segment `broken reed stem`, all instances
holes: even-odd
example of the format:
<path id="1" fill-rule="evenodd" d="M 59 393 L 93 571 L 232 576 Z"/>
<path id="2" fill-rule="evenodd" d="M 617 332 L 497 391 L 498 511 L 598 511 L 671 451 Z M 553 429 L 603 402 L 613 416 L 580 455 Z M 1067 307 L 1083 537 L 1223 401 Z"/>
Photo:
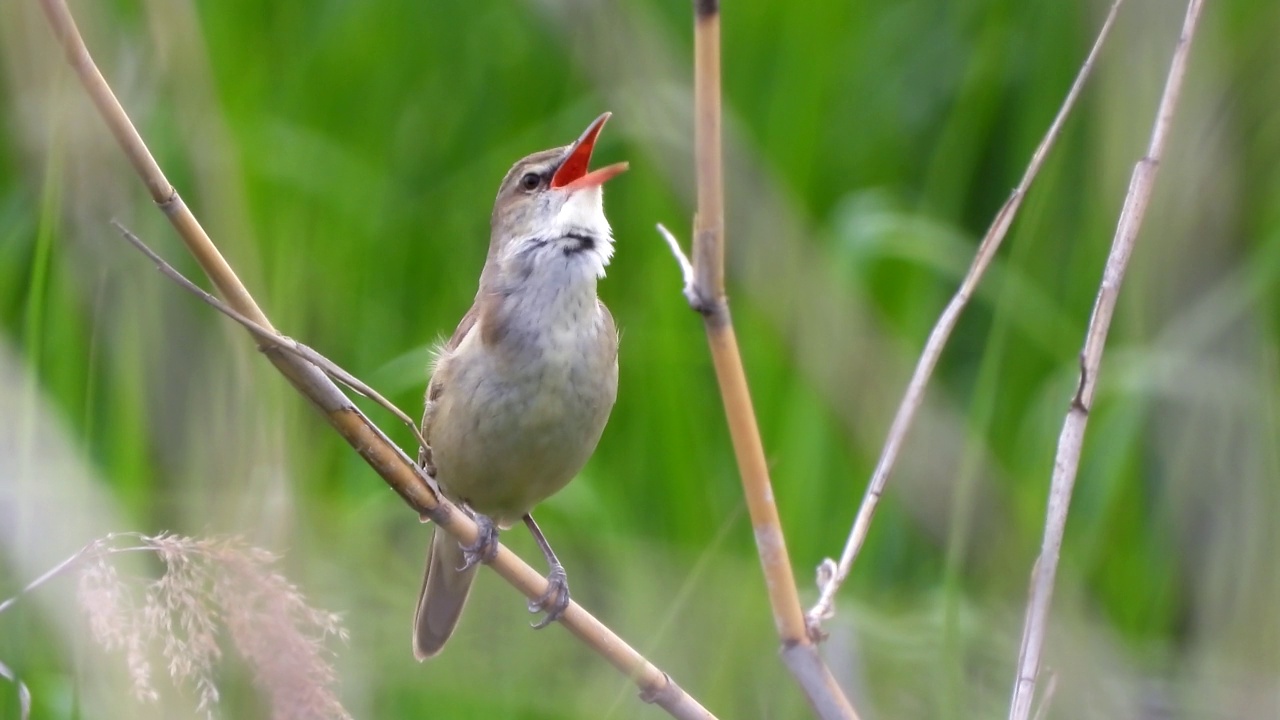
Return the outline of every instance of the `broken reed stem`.
<path id="1" fill-rule="evenodd" d="M 1147 153 L 1135 166 L 1121 212 L 1080 357 L 1081 370 L 1076 393 L 1070 404 L 1059 439 L 1048 502 L 1041 552 L 1032 572 L 1032 583 L 1009 716 L 1010 720 L 1027 720 L 1032 708 L 1058 563 L 1073 486 L 1077 475 L 1085 430 L 1094 399 L 1101 359 L 1120 288 L 1150 199 L 1185 75 L 1189 52 L 1202 7 L 1202 0 L 1190 0 L 1157 112 Z"/>
<path id="2" fill-rule="evenodd" d="M 724 193 L 721 130 L 720 14 L 717 0 L 695 0 L 695 80 L 694 99 L 697 208 L 694 223 L 692 287 L 685 290 L 693 308 L 702 315 L 727 419 L 777 631 L 782 641 L 784 660 L 817 713 L 822 718 L 857 718 L 853 709 L 823 661 L 807 631 L 774 496 L 758 428 L 724 290 Z M 679 244 L 671 243 L 679 259 Z"/>
<path id="3" fill-rule="evenodd" d="M 64 0 L 40 0 L 43 10 L 68 61 L 115 138 L 157 203 L 229 306 L 264 330 L 276 332 L 273 326 L 169 182 L 93 60 Z M 342 392 L 318 367 L 273 345 L 260 348 L 277 369 L 322 413 L 328 422 L 421 517 L 429 518 L 464 543 L 476 540 L 476 525 L 435 490 L 421 469 L 375 425 Z M 703 720 L 714 717 L 665 674 L 573 601 L 559 620 L 568 630 L 636 684 L 644 701 L 658 704 L 675 718 Z M 529 599 L 538 599 L 547 589 L 546 579 L 502 545 L 489 566 Z"/>
<path id="4" fill-rule="evenodd" d="M 805 616 L 811 633 L 820 636 L 822 622 L 834 615 L 834 598 L 847 576 L 867 537 L 873 516 L 922 402 L 931 375 L 962 312 L 998 251 L 1029 188 L 1042 166 L 1093 67 L 1123 0 L 1114 0 L 1095 41 L 1055 118 L 1034 153 L 1021 181 L 997 214 L 980 244 L 975 257 L 958 290 L 942 313 L 930 334 L 896 414 L 838 563 L 826 559 L 822 566 L 835 569 L 822 580 L 820 598 Z"/>
<path id="5" fill-rule="evenodd" d="M 359 379 L 313 349 L 290 338 L 266 329 L 236 311 L 216 297 L 205 291 L 170 265 L 135 234 L 118 221 L 113 220 L 112 224 L 130 244 L 147 256 L 162 274 L 196 297 L 241 325 L 263 345 L 270 346 L 317 366 L 331 379 L 378 404 L 393 415 L 408 427 L 423 448 L 428 445 L 420 430 L 419 425 L 382 395 Z"/>

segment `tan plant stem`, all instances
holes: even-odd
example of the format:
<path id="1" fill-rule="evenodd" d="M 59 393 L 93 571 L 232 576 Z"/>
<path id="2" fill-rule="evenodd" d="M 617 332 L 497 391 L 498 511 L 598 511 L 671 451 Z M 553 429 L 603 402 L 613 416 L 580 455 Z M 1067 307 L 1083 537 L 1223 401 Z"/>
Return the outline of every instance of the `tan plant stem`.
<path id="1" fill-rule="evenodd" d="M 775 625 L 783 645 L 783 658 L 820 718 L 857 718 L 855 713 L 817 651 L 807 631 L 764 454 L 724 288 L 724 195 L 721 128 L 720 18 L 718 0 L 695 0 L 695 154 L 697 185 L 697 210 L 694 223 L 692 285 L 688 285 L 689 263 L 680 262 L 686 277 L 686 295 L 692 307 L 702 314 L 773 613 Z M 678 259 L 681 255 L 678 244 L 663 230 Z"/>
<path id="2" fill-rule="evenodd" d="M 829 559 L 823 562 L 820 598 L 805 616 L 812 635 L 822 636 L 821 623 L 834 614 L 834 598 L 847 576 L 866 539 L 873 516 L 922 402 L 931 375 L 962 312 L 998 251 L 1029 188 L 1042 166 L 1093 67 L 1123 0 L 1114 0 L 1095 41 L 1061 107 L 1035 152 L 1020 182 L 997 214 L 980 244 L 975 257 L 958 290 L 942 313 L 930 334 L 892 423 L 880 456 L 851 529 L 838 564 Z"/>
<path id="3" fill-rule="evenodd" d="M 695 218 L 693 256 L 695 310 L 702 313 L 759 551 L 765 574 L 776 627 L 784 643 L 798 643 L 806 640 L 803 616 L 772 491 L 767 466 L 724 291 L 723 193 L 720 124 L 719 14 L 698 12 L 696 30 L 695 103 L 695 135 L 698 209 Z M 715 3 L 698 2 L 699 10 Z"/>
<path id="4" fill-rule="evenodd" d="M 1039 672 L 1048 616 L 1072 490 L 1078 471 L 1085 429 L 1093 404 L 1101 359 L 1122 281 L 1150 200 L 1185 74 L 1191 44 L 1203 4 L 1201 0 L 1190 0 L 1155 119 L 1147 153 L 1135 166 L 1124 202 L 1080 357 L 1081 370 L 1076 393 L 1070 404 L 1059 439 L 1051 483 L 1041 552 L 1033 568 L 1031 588 L 1009 718 L 1013 720 L 1027 720 L 1031 711 Z"/>
<path id="5" fill-rule="evenodd" d="M 266 332 L 276 330 L 172 187 L 92 59 L 64 0 L 39 0 L 72 69 L 151 194 L 228 305 Z M 261 348 L 278 370 L 322 413 L 331 425 L 421 517 L 430 519 L 463 542 L 470 543 L 476 539 L 476 525 L 445 498 L 437 493 L 421 469 L 360 411 L 317 366 L 271 343 Z M 642 699 L 659 705 L 675 718 L 714 718 L 665 674 L 577 604 L 572 602 L 559 622 L 638 686 Z M 529 599 L 536 599 L 548 589 L 545 578 L 501 545 L 490 567 Z"/>

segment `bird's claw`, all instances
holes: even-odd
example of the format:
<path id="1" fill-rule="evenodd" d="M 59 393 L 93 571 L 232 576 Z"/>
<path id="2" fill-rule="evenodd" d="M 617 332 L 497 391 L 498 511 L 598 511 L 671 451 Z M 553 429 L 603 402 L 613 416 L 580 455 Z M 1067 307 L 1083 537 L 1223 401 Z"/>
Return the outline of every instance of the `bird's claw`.
<path id="1" fill-rule="evenodd" d="M 464 563 L 458 570 L 465 571 L 481 563 L 489 563 L 496 557 L 499 544 L 498 539 L 499 534 L 496 526 L 487 516 L 477 513 L 473 513 L 473 518 L 477 526 L 477 539 L 474 543 L 467 545 L 460 545 L 463 552 Z"/>
<path id="2" fill-rule="evenodd" d="M 567 575 L 561 565 L 556 564 L 551 569 L 547 577 L 548 588 L 538 599 L 528 601 L 527 608 L 530 613 L 546 612 L 545 616 L 540 620 L 530 625 L 535 629 L 541 629 L 562 617 L 570 602 L 570 595 L 567 580 Z"/>

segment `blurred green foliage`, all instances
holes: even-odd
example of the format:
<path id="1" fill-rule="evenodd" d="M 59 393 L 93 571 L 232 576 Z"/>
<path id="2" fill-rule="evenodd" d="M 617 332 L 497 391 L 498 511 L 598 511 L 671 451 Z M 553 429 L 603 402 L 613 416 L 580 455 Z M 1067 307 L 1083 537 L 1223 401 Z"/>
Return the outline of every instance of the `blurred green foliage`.
<path id="1" fill-rule="evenodd" d="M 702 329 L 680 296 L 678 270 L 652 227 L 661 221 L 687 239 L 692 196 L 690 7 L 680 2 L 133 2 L 73 3 L 91 50 L 171 179 L 281 330 L 319 350 L 417 415 L 432 342 L 448 334 L 470 303 L 487 244 L 489 207 L 503 172 L 523 154 L 569 141 L 601 110 L 614 110 L 596 162 L 631 161 L 605 199 L 619 248 L 601 291 L 623 330 L 620 396 L 608 429 L 585 475 L 537 512 L 568 568 L 575 596 L 721 717 L 802 717 L 807 706 L 782 669 Z M 356 717 L 658 717 L 617 674 L 559 630 L 527 631 L 519 597 L 486 575 L 448 651 L 425 666 L 412 662 L 408 628 L 429 532 L 284 384 L 238 329 L 157 276 L 106 224 L 117 217 L 185 272 L 196 272 L 63 65 L 34 2 L 6 2 L 0 21 L 0 358 L 21 371 L 0 408 L 0 523 L 9 525 L 0 596 L 33 578 L 23 557 L 63 557 L 92 538 L 61 518 L 83 503 L 34 452 L 36 432 L 61 431 L 110 507 L 95 507 L 93 530 L 238 534 L 286 556 L 284 570 L 319 606 L 345 614 L 352 639 L 337 649 L 344 701 Z M 797 577 L 809 603 L 815 564 L 839 552 L 915 357 L 992 217 L 1018 180 L 1095 36 L 1106 3 L 909 2 L 725 3 L 723 30 L 731 301 Z M 1052 717 L 1133 717 L 1150 706 L 1249 718 L 1279 712 L 1280 502 L 1280 113 L 1280 3 L 1209 3 L 1154 201 L 1120 300 L 1073 503 L 1045 665 L 1058 677 Z M 827 655 L 866 718 L 998 717 L 1008 702 L 1028 574 L 1037 552 L 1056 438 L 1077 374 L 1077 355 L 1132 165 L 1142 155 L 1184 8 L 1166 0 L 1132 0 L 989 276 L 958 327 L 834 620 Z M 140 710 L 130 702 L 121 657 L 98 655 L 50 596 L 73 596 L 73 581 L 60 580 L 0 617 L 0 657 L 32 687 L 37 717 L 184 716 L 190 703 Z M 263 714 L 250 680 L 231 660 L 223 678 L 225 718 Z M 371 406 L 367 409 L 405 448 L 412 436 Z M 16 693 L 0 682 L 0 718 L 16 717 Z M 528 538 L 510 533 L 516 551 L 536 557 Z M 28 504 L 37 488 L 58 501 Z"/>

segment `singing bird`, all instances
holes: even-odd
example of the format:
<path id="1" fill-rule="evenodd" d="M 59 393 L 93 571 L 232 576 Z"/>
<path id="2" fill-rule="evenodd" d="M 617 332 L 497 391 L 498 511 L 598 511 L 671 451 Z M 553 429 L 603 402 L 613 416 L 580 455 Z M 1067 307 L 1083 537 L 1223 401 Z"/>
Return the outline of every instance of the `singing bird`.
<path id="1" fill-rule="evenodd" d="M 611 114 L 605 113 L 591 123 L 573 144 L 528 155 L 511 168 L 500 185 L 492 213 L 490 244 L 474 302 L 449 340 L 439 349 L 427 390 L 422 432 L 427 444 L 418 458 L 449 498 L 472 512 L 482 533 L 477 544 L 464 547 L 439 528 L 433 535 L 413 630 L 414 655 L 420 661 L 438 654 L 456 626 L 480 562 L 493 557 L 498 532 L 524 520 L 549 562 L 548 592 L 528 605 L 530 612 L 548 612 L 537 628 L 557 619 L 570 602 L 566 573 L 530 514 L 533 507 L 565 486 L 582 469 L 597 445 L 616 399 L 618 336 L 611 313 L 596 295 L 613 251 L 612 232 L 603 212 L 602 184 L 627 169 L 626 162 L 588 171 L 597 136 Z"/>

